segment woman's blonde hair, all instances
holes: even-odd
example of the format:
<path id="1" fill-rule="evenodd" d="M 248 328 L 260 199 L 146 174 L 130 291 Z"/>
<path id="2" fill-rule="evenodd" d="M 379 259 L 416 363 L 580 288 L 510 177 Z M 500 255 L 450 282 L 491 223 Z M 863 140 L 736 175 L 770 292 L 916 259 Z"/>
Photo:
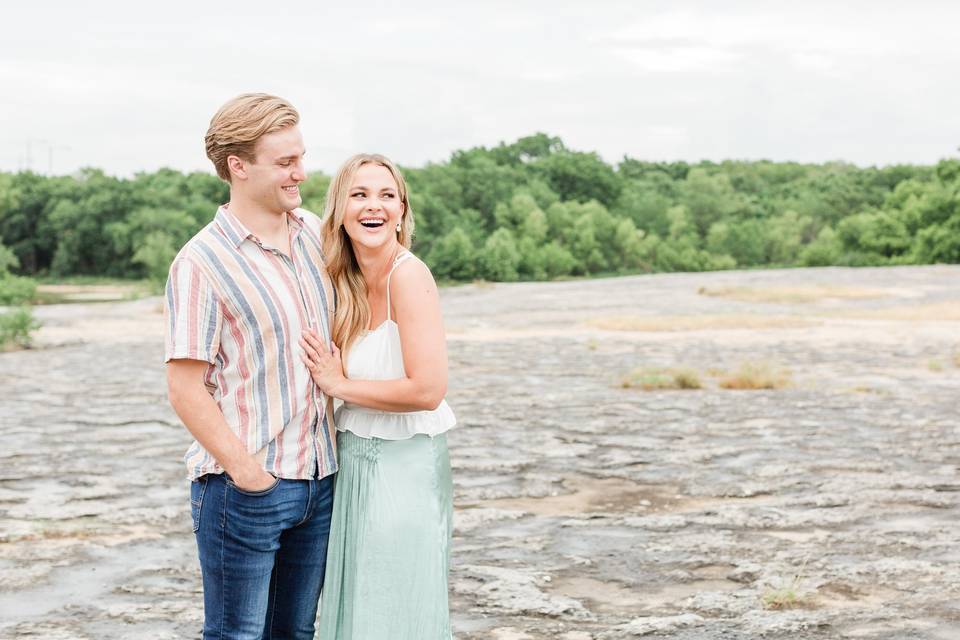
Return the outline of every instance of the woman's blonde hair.
<path id="1" fill-rule="evenodd" d="M 404 178 L 394 163 L 384 156 L 377 154 L 357 154 L 346 161 L 333 178 L 328 188 L 324 215 L 322 223 L 322 237 L 323 251 L 326 267 L 337 293 L 337 306 L 334 318 L 332 337 L 345 360 L 351 346 L 370 323 L 371 312 L 367 297 L 367 289 L 349 237 L 344 228 L 344 216 L 349 196 L 350 186 L 357 172 L 363 165 L 374 164 L 384 167 L 390 172 L 397 184 L 399 198 L 403 206 L 400 230 L 397 235 L 398 243 L 409 250 L 413 237 L 414 219 Z"/>
<path id="2" fill-rule="evenodd" d="M 295 108 L 284 99 L 264 93 L 247 93 L 235 97 L 222 106 L 212 118 L 205 139 L 206 155 L 213 163 L 220 178 L 229 183 L 231 178 L 227 161 L 228 156 L 234 155 L 250 162 L 255 162 L 254 146 L 262 136 L 299 124 L 299 115 Z"/>

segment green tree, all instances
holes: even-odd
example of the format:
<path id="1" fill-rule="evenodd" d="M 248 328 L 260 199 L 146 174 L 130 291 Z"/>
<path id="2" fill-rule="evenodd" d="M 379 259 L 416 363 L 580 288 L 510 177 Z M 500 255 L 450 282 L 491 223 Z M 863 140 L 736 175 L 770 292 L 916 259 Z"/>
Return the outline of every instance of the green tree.
<path id="1" fill-rule="evenodd" d="M 574 200 L 583 202 L 594 200 L 611 207 L 618 198 L 622 189 L 622 178 L 595 153 L 562 152 L 549 155 L 538 160 L 532 165 L 545 179 L 550 188 L 564 200 Z"/>
<path id="2" fill-rule="evenodd" d="M 667 212 L 673 204 L 673 199 L 659 190 L 656 185 L 650 182 L 643 182 L 633 180 L 626 182 L 617 202 L 611 210 L 616 217 L 623 218 L 628 218 L 638 227 L 646 232 L 666 236 L 669 232 L 669 221 Z"/>
<path id="3" fill-rule="evenodd" d="M 544 133 L 537 133 L 531 136 L 524 137 L 509 145 L 502 143 L 492 150 L 492 154 L 500 164 L 522 165 L 566 150 L 560 138 L 550 136 Z"/>
<path id="4" fill-rule="evenodd" d="M 857 262 L 863 264 L 883 264 L 886 258 L 901 255 L 909 249 L 911 241 L 904 224 L 893 215 L 887 212 L 866 212 L 844 218 L 837 224 L 837 235 L 844 249 L 851 254 L 862 254 Z"/>
<path id="5" fill-rule="evenodd" d="M 517 280 L 519 276 L 518 269 L 521 261 L 521 257 L 516 245 L 516 241 L 510 231 L 506 229 L 498 229 L 490 235 L 480 253 L 478 263 L 480 275 L 488 280 L 509 282 Z"/>
<path id="6" fill-rule="evenodd" d="M 456 280 L 469 280 L 477 276 L 476 269 L 477 252 L 469 235 L 460 227 L 455 227 L 433 246 L 427 260 L 433 272 L 438 278 Z"/>
<path id="7" fill-rule="evenodd" d="M 129 184 L 118 179 L 106 176 L 102 171 L 89 169 L 79 175 L 71 197 L 59 199 L 49 213 L 50 224 L 57 236 L 57 245 L 51 266 L 53 273 L 57 275 L 81 274 L 123 276 L 129 266 L 130 254 L 117 253 L 107 230 L 111 223 L 122 221 L 135 204 Z"/>
<path id="8" fill-rule="evenodd" d="M 538 262 L 544 273 L 547 278 L 555 278 L 570 275 L 576 267 L 576 260 L 567 249 L 562 247 L 556 240 L 542 246 L 538 250 Z"/>
<path id="9" fill-rule="evenodd" d="M 919 263 L 949 263 L 953 264 L 960 263 L 960 215 L 949 218 L 945 223 L 938 225 L 932 225 L 919 231 L 914 240 L 912 248 L 912 258 Z"/>
<path id="10" fill-rule="evenodd" d="M 710 226 L 746 210 L 746 199 L 734 190 L 728 177 L 724 175 L 712 175 L 700 168 L 691 170 L 681 186 L 680 202 L 685 208 L 693 225 L 701 237 L 706 237 Z"/>
<path id="11" fill-rule="evenodd" d="M 742 221 L 720 222 L 714 223 L 710 228 L 706 242 L 706 248 L 711 254 L 720 255 L 728 255 L 734 259 L 737 265 L 752 266 L 764 264 L 767 260 L 767 247 L 769 243 L 766 225 L 759 220 L 740 220 Z"/>
<path id="12" fill-rule="evenodd" d="M 0 350 L 6 349 L 11 345 L 25 347 L 29 346 L 32 332 L 40 327 L 33 317 L 32 312 L 27 304 L 35 297 L 36 285 L 31 279 L 12 275 L 9 270 L 18 266 L 19 261 L 12 251 L 3 245 L 2 238 L 0 238 L 0 307 L 11 307 L 0 310 Z"/>
<path id="13" fill-rule="evenodd" d="M 769 264 L 785 266 L 796 264 L 803 246 L 814 238 L 814 220 L 808 216 L 802 216 L 792 210 L 788 210 L 781 215 L 771 218 L 766 232 L 767 250 L 766 255 Z"/>
<path id="14" fill-rule="evenodd" d="M 132 257 L 133 263 L 142 265 L 146 276 L 155 283 L 161 284 L 165 281 L 171 264 L 176 255 L 181 244 L 175 241 L 168 232 L 156 230 L 147 234 L 137 248 Z"/>
<path id="15" fill-rule="evenodd" d="M 0 276 L 8 275 L 11 271 L 19 267 L 19 260 L 12 250 L 11 250 L 4 245 L 2 237 L 0 237 Z"/>
<path id="16" fill-rule="evenodd" d="M 837 264 L 843 252 L 843 246 L 835 231 L 831 227 L 827 226 L 821 229 L 815 240 L 802 249 L 799 258 L 801 264 L 808 267 L 827 266 Z"/>

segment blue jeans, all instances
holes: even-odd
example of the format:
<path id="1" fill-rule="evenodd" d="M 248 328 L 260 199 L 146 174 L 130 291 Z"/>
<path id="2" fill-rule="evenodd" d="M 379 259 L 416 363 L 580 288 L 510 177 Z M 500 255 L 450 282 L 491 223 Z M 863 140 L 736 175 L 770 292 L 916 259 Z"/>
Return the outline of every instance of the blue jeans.
<path id="1" fill-rule="evenodd" d="M 261 492 L 247 492 L 236 487 L 226 475 L 208 474 L 193 482 L 191 488 L 191 508 L 202 573 L 205 617 L 202 638 L 208 640 L 313 640 L 317 607 L 324 577 L 334 484 L 334 476 L 316 480 L 279 480 L 271 487 Z"/>

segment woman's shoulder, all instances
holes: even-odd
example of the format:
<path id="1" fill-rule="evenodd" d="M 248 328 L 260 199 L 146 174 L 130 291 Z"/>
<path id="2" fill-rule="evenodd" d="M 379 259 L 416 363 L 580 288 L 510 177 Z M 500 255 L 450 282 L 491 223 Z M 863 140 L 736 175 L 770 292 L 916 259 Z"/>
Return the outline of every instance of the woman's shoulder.
<path id="1" fill-rule="evenodd" d="M 390 285 L 392 292 L 401 294 L 405 290 L 417 291 L 425 287 L 436 289 L 436 285 L 429 267 L 419 258 L 411 252 L 407 251 L 398 256 L 396 264 L 393 270 Z"/>
<path id="2" fill-rule="evenodd" d="M 430 269 L 422 260 L 409 250 L 405 250 L 395 258 L 393 271 L 395 277 L 403 277 L 399 274 L 405 273 L 410 274 L 431 274 Z"/>

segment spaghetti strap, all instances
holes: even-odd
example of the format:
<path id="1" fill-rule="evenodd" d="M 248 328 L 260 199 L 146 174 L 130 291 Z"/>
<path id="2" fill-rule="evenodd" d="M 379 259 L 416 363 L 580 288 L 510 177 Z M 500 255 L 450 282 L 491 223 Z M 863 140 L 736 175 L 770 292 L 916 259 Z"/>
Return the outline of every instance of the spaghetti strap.
<path id="1" fill-rule="evenodd" d="M 386 287 L 387 293 L 386 297 L 387 303 L 387 321 L 391 320 L 390 286 L 390 280 L 393 273 L 400 264 L 407 259 L 413 257 L 412 253 L 408 251 L 404 251 L 397 256 L 394 261 L 391 269 L 388 274 Z"/>

